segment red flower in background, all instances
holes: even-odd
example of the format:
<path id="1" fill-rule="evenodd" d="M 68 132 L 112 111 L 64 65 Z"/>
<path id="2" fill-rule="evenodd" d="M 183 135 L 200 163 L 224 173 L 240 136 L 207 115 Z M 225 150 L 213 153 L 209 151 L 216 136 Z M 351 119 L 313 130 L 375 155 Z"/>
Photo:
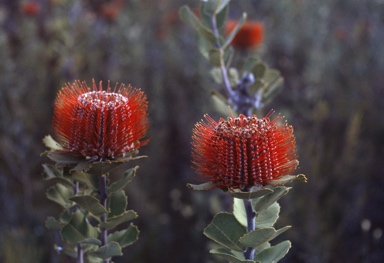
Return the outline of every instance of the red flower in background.
<path id="1" fill-rule="evenodd" d="M 40 7 L 39 3 L 32 1 L 30 2 L 26 2 L 21 5 L 21 12 L 26 15 L 33 16 L 34 16 L 38 15 L 40 11 Z"/>
<path id="2" fill-rule="evenodd" d="M 115 0 L 110 2 L 104 3 L 100 6 L 99 14 L 104 18 L 109 21 L 114 21 L 119 15 L 122 10 L 124 4 L 122 0 Z"/>
<path id="3" fill-rule="evenodd" d="M 218 188 L 239 189 L 259 185 L 267 185 L 272 180 L 278 179 L 285 175 L 291 175 L 297 167 L 298 163 L 296 153 L 296 147 L 295 138 L 293 134 L 293 128 L 286 123 L 281 123 L 283 118 L 279 116 L 271 120 L 269 113 L 266 117 L 259 119 L 254 115 L 247 117 L 241 114 L 238 118 L 229 117 L 228 120 L 221 119 L 217 122 L 207 115 L 205 116 L 206 122 L 202 121 L 198 123 L 193 131 L 192 143 L 193 147 L 192 153 L 194 168 L 197 173 L 204 177 L 200 178 L 204 181 L 211 182 Z"/>
<path id="4" fill-rule="evenodd" d="M 231 44 L 235 47 L 241 49 L 248 49 L 257 47 L 263 42 L 264 38 L 264 27 L 262 23 L 253 21 L 245 21 L 238 32 L 233 39 Z M 225 25 L 227 36 L 235 28 L 238 22 L 234 20 L 228 20 Z"/>
<path id="5" fill-rule="evenodd" d="M 77 81 L 72 84 L 68 84 L 59 92 L 55 102 L 55 106 L 53 122 L 53 128 L 65 152 L 69 152 L 76 156 L 82 156 L 97 160 L 113 159 L 114 157 L 124 156 L 129 153 L 148 143 L 148 140 L 141 141 L 148 131 L 149 126 L 147 116 L 147 102 L 145 94 L 141 91 L 130 86 L 126 87 L 123 83 L 118 88 L 115 84 L 113 91 L 109 84 L 106 90 L 103 90 L 101 81 L 98 88 L 93 80 L 92 88 L 88 87 L 86 83 Z"/>

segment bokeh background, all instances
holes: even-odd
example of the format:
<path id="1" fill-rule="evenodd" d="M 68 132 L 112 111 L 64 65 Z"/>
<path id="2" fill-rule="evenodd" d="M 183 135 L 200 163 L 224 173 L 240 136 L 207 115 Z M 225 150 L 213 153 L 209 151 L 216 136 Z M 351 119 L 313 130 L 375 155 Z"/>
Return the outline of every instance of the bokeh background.
<path id="1" fill-rule="evenodd" d="M 209 90 L 218 88 L 208 73 L 210 66 L 198 52 L 193 29 L 181 22 L 177 10 L 184 4 L 197 9 L 201 1 L 166 0 L 0 0 L 0 263 L 42 262 L 53 263 L 74 262 L 68 258 L 55 252 L 52 245 L 61 243 L 59 234 L 47 230 L 44 225 L 47 216 L 57 214 L 61 209 L 44 196 L 49 183 L 42 181 L 42 163 L 50 161 L 40 156 L 44 149 L 41 138 L 51 133 L 52 106 L 57 92 L 65 83 L 76 79 L 130 83 L 146 92 L 149 100 L 150 144 L 140 151 L 149 157 L 126 166 L 140 165 L 137 178 L 126 188 L 130 207 L 141 215 L 135 222 L 141 230 L 139 241 L 124 250 L 124 257 L 116 258 L 115 262 L 149 262 L 172 263 L 222 262 L 208 253 L 211 244 L 202 232 L 217 211 L 230 208 L 227 197 L 219 191 L 197 192 L 186 188 L 186 183 L 195 181 L 195 175 L 190 166 L 190 139 L 193 126 L 206 113 L 219 118 L 209 98 Z M 269 66 L 279 69 L 285 79 L 284 89 L 265 110 L 273 109 L 284 114 L 295 129 L 300 163 L 299 173 L 307 174 L 309 183 L 295 183 L 290 193 L 281 200 L 281 216 L 276 226 L 293 225 L 280 239 L 291 239 L 293 246 L 282 262 L 384 262 L 384 51 L 384 0 L 237 0 L 230 3 L 230 17 L 236 19 L 246 10 L 250 19 L 263 21 L 265 29 L 265 40 L 259 52 Z"/>

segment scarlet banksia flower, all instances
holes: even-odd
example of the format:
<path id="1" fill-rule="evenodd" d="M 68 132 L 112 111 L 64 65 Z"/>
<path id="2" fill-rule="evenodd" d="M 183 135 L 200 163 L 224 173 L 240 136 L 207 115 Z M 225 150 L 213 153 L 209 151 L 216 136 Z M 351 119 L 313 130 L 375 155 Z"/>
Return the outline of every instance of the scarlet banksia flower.
<path id="1" fill-rule="evenodd" d="M 279 114 L 276 118 L 270 119 L 272 112 L 260 119 L 253 115 L 249 117 L 242 115 L 238 117 L 229 117 L 227 120 L 221 119 L 217 122 L 207 115 L 205 116 L 206 122 L 202 121 L 197 123 L 193 131 L 192 154 L 194 169 L 198 174 L 202 175 L 201 180 L 213 183 L 217 188 L 236 189 L 244 189 L 254 186 L 264 186 L 273 180 L 279 179 L 283 176 L 292 174 L 297 167 L 296 145 L 292 127 L 285 122 L 282 122 L 283 118 Z"/>
<path id="2" fill-rule="evenodd" d="M 148 130 L 147 105 L 146 96 L 142 91 L 123 84 L 117 85 L 112 89 L 109 83 L 107 89 L 103 90 L 101 81 L 98 88 L 94 81 L 91 89 L 86 83 L 77 81 L 72 84 L 65 85 L 58 94 L 55 104 L 53 123 L 53 128 L 57 136 L 58 141 L 64 149 L 64 152 L 68 152 L 75 156 L 82 156 L 88 159 L 102 161 L 118 157 L 125 156 L 129 153 L 148 143 L 148 140 L 143 140 Z"/>
<path id="3" fill-rule="evenodd" d="M 247 49 L 254 48 L 258 46 L 263 42 L 264 38 L 264 27 L 262 23 L 254 21 L 245 21 L 235 36 L 231 43 L 235 47 L 241 49 Z M 227 34 L 231 34 L 230 33 L 236 26 L 238 22 L 234 20 L 227 20 L 225 27 Z"/>

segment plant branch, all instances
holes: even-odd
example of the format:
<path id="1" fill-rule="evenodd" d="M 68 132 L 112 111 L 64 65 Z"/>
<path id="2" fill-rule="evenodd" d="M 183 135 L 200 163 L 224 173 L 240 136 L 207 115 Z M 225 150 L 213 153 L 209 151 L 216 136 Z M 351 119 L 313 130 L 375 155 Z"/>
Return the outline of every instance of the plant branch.
<path id="1" fill-rule="evenodd" d="M 107 207 L 107 178 L 106 174 L 104 174 L 100 176 L 99 181 L 99 186 L 100 204 L 103 205 L 106 209 Z M 107 235 L 108 234 L 107 229 L 106 229 L 103 227 L 100 228 L 101 232 L 101 245 L 104 246 L 108 244 Z M 101 217 L 101 222 L 105 222 L 107 218 L 107 214 L 105 212 Z M 110 261 L 111 260 L 107 259 L 102 262 L 104 263 L 109 263 Z"/>
<path id="2" fill-rule="evenodd" d="M 247 218 L 247 231 L 248 233 L 255 230 L 255 223 L 256 213 L 254 210 L 252 203 L 252 199 L 243 199 L 245 209 Z M 255 249 L 253 247 L 249 247 L 244 251 L 244 255 L 245 259 L 253 260 L 254 258 L 254 253 Z"/>
<path id="3" fill-rule="evenodd" d="M 212 28 L 216 41 L 215 45 L 219 52 L 219 54 L 220 68 L 225 88 L 227 93 L 230 98 L 234 96 L 234 91 L 233 91 L 229 80 L 228 73 L 227 69 L 224 62 L 224 57 L 223 59 L 224 54 L 221 43 L 220 42 L 220 35 L 219 30 L 217 26 L 216 16 L 213 14 L 211 18 Z"/>
<path id="4" fill-rule="evenodd" d="M 81 244 L 79 243 L 76 244 L 77 254 L 76 263 L 84 263 L 84 252 Z M 79 182 L 76 180 L 74 180 L 74 184 L 73 191 L 75 197 L 78 194 L 79 190 Z"/>

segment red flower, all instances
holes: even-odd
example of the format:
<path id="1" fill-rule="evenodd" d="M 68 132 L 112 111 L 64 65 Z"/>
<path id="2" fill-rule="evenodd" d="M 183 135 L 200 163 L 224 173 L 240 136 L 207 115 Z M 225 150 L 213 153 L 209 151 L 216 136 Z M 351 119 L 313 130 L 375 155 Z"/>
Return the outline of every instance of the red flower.
<path id="1" fill-rule="evenodd" d="M 258 46 L 263 42 L 264 36 L 264 27 L 262 23 L 253 21 L 246 21 L 241 27 L 240 29 L 233 39 L 231 44 L 235 47 L 241 49 L 245 49 L 254 48 Z M 234 20 L 228 20 L 225 25 L 226 31 L 228 35 L 236 26 L 238 22 Z"/>
<path id="2" fill-rule="evenodd" d="M 147 116 L 147 102 L 145 94 L 141 91 L 130 86 L 126 87 L 123 83 L 117 88 L 117 83 L 112 91 L 109 84 L 106 91 L 103 90 L 101 81 L 98 88 L 93 80 L 92 88 L 88 87 L 86 83 L 77 81 L 72 84 L 68 84 L 59 92 L 55 102 L 55 106 L 53 122 L 53 128 L 57 135 L 58 141 L 63 147 L 65 152 L 69 152 L 75 156 L 82 156 L 100 161 L 126 155 L 127 153 L 131 152 L 148 143 L 148 140 L 141 141 L 146 134 L 149 126 Z"/>
<path id="3" fill-rule="evenodd" d="M 271 120 L 271 113 L 259 120 L 255 115 L 248 117 L 241 115 L 237 118 L 229 117 L 227 121 L 221 118 L 218 123 L 206 114 L 205 118 L 208 123 L 202 121 L 197 123 L 193 131 L 192 142 L 193 148 L 192 153 L 194 169 L 197 173 L 203 176 L 202 181 L 212 182 L 217 188 L 240 189 L 244 189 L 248 187 L 260 185 L 265 186 L 272 180 L 278 179 L 285 175 L 290 175 L 297 167 L 296 145 L 293 133 L 293 128 L 285 123 L 281 124 L 283 118 L 280 115 Z"/>
<path id="4" fill-rule="evenodd" d="M 123 2 L 122 0 L 114 0 L 114 1 L 103 4 L 100 7 L 100 15 L 104 18 L 109 21 L 113 21 L 117 18 L 121 11 L 124 3 Z"/>
<path id="5" fill-rule="evenodd" d="M 25 14 L 26 15 L 32 16 L 36 16 L 40 11 L 40 6 L 37 2 L 31 1 L 32 2 L 27 2 L 22 4 L 21 8 L 21 12 Z"/>

